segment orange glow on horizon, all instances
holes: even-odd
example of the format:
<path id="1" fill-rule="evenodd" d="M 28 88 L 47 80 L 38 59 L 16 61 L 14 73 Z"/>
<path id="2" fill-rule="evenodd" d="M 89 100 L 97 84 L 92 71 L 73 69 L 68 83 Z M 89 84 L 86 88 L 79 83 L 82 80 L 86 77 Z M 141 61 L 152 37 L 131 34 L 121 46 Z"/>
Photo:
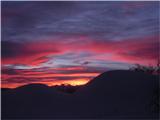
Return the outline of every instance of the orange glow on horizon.
<path id="1" fill-rule="evenodd" d="M 62 84 L 68 84 L 73 86 L 80 85 L 84 85 L 88 83 L 90 81 L 86 79 L 77 79 L 75 80 L 71 80 L 63 81 L 59 84 L 61 85 Z"/>
<path id="2" fill-rule="evenodd" d="M 31 84 L 44 84 L 48 86 L 53 86 L 65 84 L 63 85 L 73 85 L 71 86 L 84 85 L 86 84 L 91 80 L 87 79 L 76 79 L 74 80 L 55 80 L 52 82 L 37 82 L 33 83 L 35 82 L 24 84 L 13 83 L 15 84 L 12 83 L 12 85 L 10 84 L 1 84 L 1 88 L 16 88 L 24 85 Z"/>

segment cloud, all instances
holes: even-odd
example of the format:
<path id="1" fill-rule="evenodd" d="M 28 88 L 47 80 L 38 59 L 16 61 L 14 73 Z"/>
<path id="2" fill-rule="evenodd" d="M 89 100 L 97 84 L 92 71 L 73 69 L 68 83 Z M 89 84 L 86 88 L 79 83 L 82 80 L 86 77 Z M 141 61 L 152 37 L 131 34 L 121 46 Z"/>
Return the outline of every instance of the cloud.
<path id="1" fill-rule="evenodd" d="M 3 41 L 1 42 L 2 48 L 2 58 L 16 57 L 17 56 L 24 54 L 23 52 L 24 52 L 23 48 L 25 47 L 24 44 L 17 43 L 8 41 Z"/>
<path id="2" fill-rule="evenodd" d="M 28 3 L 22 2 L 2 2 L 2 40 L 27 41 L 40 39 L 53 38 L 59 38 L 62 34 L 77 35 L 81 34 L 91 37 L 99 39 L 110 39 L 114 40 L 125 39 L 135 37 L 141 37 L 147 35 L 155 35 L 159 34 L 157 25 L 158 23 L 158 2 L 125 2 L 126 1 L 120 2 L 107 2 L 109 1 L 101 2 L 70 2 L 61 2 L 52 1 L 48 2 L 26 2 Z M 127 15 L 130 11 L 131 15 Z"/>
<path id="3" fill-rule="evenodd" d="M 54 47 L 54 43 L 50 44 L 51 43 L 38 43 L 38 44 L 34 42 L 35 43 L 22 43 L 6 41 L 2 41 L 2 63 L 5 64 L 21 64 L 36 65 L 45 62 L 49 59 L 47 56 L 48 55 L 53 54 L 51 55 L 57 54 L 60 52 Z"/>
<path id="4" fill-rule="evenodd" d="M 85 68 L 84 66 L 84 68 L 80 66 L 62 66 L 58 68 L 41 68 L 31 69 L 25 70 L 27 69 L 17 69 L 9 67 L 3 68 L 2 69 L 2 86 L 7 86 L 7 84 L 12 84 L 10 83 L 19 84 L 23 85 L 22 84 L 36 83 L 40 83 L 44 82 L 49 84 L 47 85 L 56 85 L 58 82 L 59 80 L 59 84 L 68 83 L 66 82 L 71 82 L 75 85 L 77 80 L 78 84 L 79 84 L 79 81 L 87 82 L 87 81 L 92 79 L 92 78 L 96 76 L 103 71 L 106 71 L 101 69 L 91 67 Z M 72 82 L 75 81 L 74 83 Z M 12 85 L 11 86 L 12 88 Z"/>
<path id="5" fill-rule="evenodd" d="M 86 81 L 91 77 L 95 76 L 96 73 L 100 73 L 110 69 L 126 69 L 131 65 L 135 63 L 146 64 L 154 64 L 157 62 L 159 53 L 158 49 L 159 41 L 159 30 L 158 26 L 159 20 L 159 15 L 158 13 L 159 9 L 158 2 L 133 2 L 121 1 L 117 2 L 111 1 L 102 1 L 86 2 L 80 1 L 60 2 L 56 1 L 36 2 L 31 1 L 27 2 L 20 1 L 14 2 L 2 1 L 2 69 L 2 78 L 3 82 L 9 82 L 5 85 L 15 82 L 14 86 L 31 82 L 48 82 L 45 84 L 52 84 L 53 79 L 55 84 L 59 81 L 67 81 L 75 79 Z"/>
<path id="6" fill-rule="evenodd" d="M 63 41 L 57 41 L 57 42 L 49 40 L 36 42 L 19 43 L 6 41 L 2 41 L 2 63 L 5 64 L 19 64 L 36 65 L 48 62 L 48 61 L 59 60 L 63 60 L 67 62 L 67 60 L 73 62 L 82 60 L 81 63 L 86 60 L 91 58 L 98 59 L 103 58 L 103 60 L 113 60 L 117 59 L 119 61 L 124 60 L 128 62 L 131 61 L 135 62 L 139 61 L 148 63 L 150 62 L 157 61 L 158 57 L 158 36 L 154 36 L 139 38 L 129 39 L 117 41 L 105 40 L 96 40 L 89 38 L 85 38 L 85 43 L 81 42 L 81 36 L 77 36 L 74 41 L 70 40 L 65 41 L 65 37 Z M 108 56 L 99 56 L 99 54 L 108 54 Z"/>
<path id="7" fill-rule="evenodd" d="M 51 2 L 6 2 L 2 2 L 2 62 L 5 64 L 19 64 L 36 65 L 44 63 L 50 61 L 50 56 L 57 56 L 54 58 L 62 57 L 61 60 L 65 57 L 70 60 L 71 56 L 75 61 L 81 61 L 77 58 L 85 58 L 84 53 L 93 54 L 88 56 L 93 58 L 97 56 L 98 53 L 105 54 L 103 53 L 110 54 L 115 60 L 118 55 L 120 60 L 142 60 L 145 58 L 149 61 L 152 59 L 156 59 L 157 53 L 157 46 L 154 39 L 147 40 L 145 41 L 146 38 L 150 38 L 150 36 L 156 36 L 159 34 L 158 25 L 158 7 L 157 2 L 91 2 L 56 2 L 49 1 Z M 73 56 L 69 54 L 72 53 L 76 56 L 77 53 L 80 57 L 73 58 Z M 113 59 L 108 56 L 104 59 Z M 131 15 L 125 14 L 129 12 L 133 13 Z M 147 43 L 153 40 L 154 43 Z"/>
<path id="8" fill-rule="evenodd" d="M 118 41 L 117 42 L 113 41 L 101 41 L 103 42 L 97 41 L 93 41 L 90 49 L 93 51 L 100 53 L 105 53 L 103 52 L 110 53 L 112 56 L 114 61 L 114 58 L 118 60 L 119 61 L 121 61 L 121 59 L 126 59 L 127 62 L 132 61 L 138 62 L 139 61 L 143 61 L 140 63 L 147 62 L 156 61 L 158 60 L 159 51 L 158 50 L 159 45 L 158 47 L 159 42 L 158 39 L 160 37 L 156 36 L 149 36 L 151 37 L 137 38 L 128 40 Z"/>
<path id="9" fill-rule="evenodd" d="M 4 54 L 6 50 L 7 55 L 2 54 L 2 82 L 6 87 L 8 83 L 9 84 L 14 83 L 19 85 L 38 82 L 44 82 L 49 85 L 56 84 L 60 81 L 62 81 L 58 83 L 65 83 L 66 81 L 75 80 L 79 81 L 80 80 L 87 81 L 108 69 L 112 69 L 116 66 L 121 66 L 119 65 L 113 65 L 115 61 L 120 62 L 132 63 L 137 62 L 144 64 L 145 63 L 155 62 L 158 58 L 158 37 L 154 36 L 144 38 L 139 38 L 127 40 L 117 41 L 99 41 L 87 39 L 86 44 L 78 44 L 78 42 L 71 44 L 68 42 L 58 42 L 56 43 L 52 41 L 43 41 L 38 43 L 30 42 L 24 45 L 19 43 L 17 45 L 16 43 L 4 42 L 7 45 L 3 45 L 2 51 Z M 43 63 L 44 67 L 41 66 L 33 68 L 27 67 L 27 65 L 33 65 L 33 62 L 39 63 Z M 47 62 L 53 59 L 55 60 L 53 64 L 45 67 L 45 58 Z M 56 58 L 59 62 L 61 59 L 65 62 L 60 62 L 60 64 L 56 64 Z M 108 65 L 107 61 L 111 61 L 112 65 Z M 73 64 L 76 60 L 80 60 L 80 62 Z M 106 54 L 109 53 L 109 56 L 103 56 L 103 54 Z M 20 66 L 25 69 L 16 69 Z M 11 64 L 8 68 L 3 66 Z M 81 54 L 84 52 L 92 54 Z M 50 54 L 52 57 L 47 58 Z M 86 60 L 92 61 L 87 63 Z M 123 64 L 124 67 L 128 64 Z M 71 53 L 68 51 L 75 51 Z M 5 60 L 9 60 L 6 63 Z M 18 62 L 20 64 L 14 64 Z M 58 43 L 60 45 L 57 47 Z"/>

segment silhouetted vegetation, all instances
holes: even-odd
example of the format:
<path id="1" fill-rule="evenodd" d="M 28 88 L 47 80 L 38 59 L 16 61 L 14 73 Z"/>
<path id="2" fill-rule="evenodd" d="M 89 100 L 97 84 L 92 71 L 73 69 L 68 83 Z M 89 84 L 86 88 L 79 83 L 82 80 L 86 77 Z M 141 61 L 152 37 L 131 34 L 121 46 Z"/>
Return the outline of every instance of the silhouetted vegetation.
<path id="1" fill-rule="evenodd" d="M 81 87 L 81 85 L 73 86 L 69 84 L 61 84 L 63 85 L 58 85 L 54 86 L 57 90 L 63 92 L 68 93 L 72 93 L 77 92 L 75 91 Z"/>
<path id="2" fill-rule="evenodd" d="M 158 64 L 155 66 L 150 66 L 152 65 L 148 66 L 144 66 L 139 64 L 135 64 L 135 66 L 129 69 L 132 71 L 141 72 L 149 74 L 159 75 L 160 73 L 160 64 Z M 159 111 L 160 106 L 159 101 L 159 89 L 155 89 L 157 90 L 155 91 L 153 97 L 153 101 L 150 103 L 152 103 L 151 106 L 151 110 L 154 112 L 158 113 Z"/>
<path id="3" fill-rule="evenodd" d="M 149 74 L 160 74 L 160 65 L 158 64 L 155 66 L 153 66 L 149 65 L 151 66 L 146 66 L 138 64 L 135 64 L 135 66 L 129 69 L 132 71 L 143 72 Z"/>

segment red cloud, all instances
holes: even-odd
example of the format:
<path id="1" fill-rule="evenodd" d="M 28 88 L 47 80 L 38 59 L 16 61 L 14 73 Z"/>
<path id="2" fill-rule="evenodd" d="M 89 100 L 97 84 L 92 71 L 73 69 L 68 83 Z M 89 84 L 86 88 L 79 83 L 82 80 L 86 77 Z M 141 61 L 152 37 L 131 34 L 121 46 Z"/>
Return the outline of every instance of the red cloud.
<path id="1" fill-rule="evenodd" d="M 152 37 L 140 38 L 127 40 L 119 41 L 94 41 L 89 44 L 86 48 L 81 48 L 85 50 L 87 49 L 90 50 L 90 51 L 95 53 L 96 52 L 97 54 L 102 53 L 107 53 L 111 54 L 111 56 L 110 60 L 117 61 L 122 61 L 136 63 L 147 64 L 152 63 L 156 63 L 158 60 L 159 53 L 158 49 L 159 45 L 158 37 L 156 36 L 150 36 Z M 104 61 L 106 58 L 106 60 L 109 58 L 102 57 Z M 101 58 L 96 58 L 99 59 Z"/>
<path id="2" fill-rule="evenodd" d="M 58 42 L 51 41 L 29 42 L 25 44 L 19 43 L 9 43 L 11 42 L 2 43 L 2 65 L 7 64 L 20 64 L 37 65 L 46 62 L 49 58 L 46 56 L 53 55 L 51 56 L 58 55 L 62 55 L 70 51 L 75 52 L 90 52 L 94 54 L 89 60 L 95 60 L 99 59 L 103 60 L 120 61 L 124 61 L 128 63 L 139 63 L 143 64 L 154 63 L 158 58 L 159 53 L 158 49 L 159 45 L 158 37 L 154 36 L 155 37 L 151 37 L 135 39 L 119 41 L 100 41 L 88 39 L 84 42 L 78 41 L 78 37 L 76 43 L 65 42 L 61 42 L 57 41 Z M 71 81 L 67 83 L 77 84 L 72 82 L 75 80 L 79 85 L 81 80 L 81 83 L 86 83 L 90 79 L 105 71 L 103 68 L 99 70 L 92 67 L 88 67 L 84 65 L 82 66 L 65 66 L 54 68 L 50 68 L 24 69 L 23 70 L 8 68 L 2 68 L 2 86 L 8 86 L 12 87 L 21 85 L 29 83 L 44 83 L 49 85 L 53 85 L 62 83 L 66 83 L 70 80 Z M 108 53 L 112 56 L 107 57 L 98 55 L 102 53 Z"/>
<path id="3" fill-rule="evenodd" d="M 157 36 L 150 36 L 152 37 L 140 38 L 132 39 L 119 41 L 115 41 L 97 40 L 93 40 L 89 38 L 85 37 L 77 37 L 77 42 L 70 42 L 50 41 L 45 41 L 29 42 L 25 44 L 15 43 L 10 43 L 4 46 L 6 48 L 3 48 L 3 42 L 2 45 L 2 63 L 5 64 L 18 64 L 37 65 L 46 62 L 49 58 L 46 56 L 53 55 L 51 56 L 58 55 L 62 55 L 67 52 L 85 52 L 87 51 L 95 54 L 95 55 L 103 53 L 107 53 L 111 54 L 110 60 L 123 61 L 127 62 L 144 63 L 151 63 L 155 62 L 158 58 L 158 46 L 159 42 Z M 98 59 L 102 59 L 100 58 L 95 58 Z M 105 60 L 104 56 L 103 59 Z M 108 59 L 107 57 L 106 60 Z"/>
<path id="4" fill-rule="evenodd" d="M 90 79 L 98 75 L 101 71 L 94 70 L 96 71 L 94 72 L 87 70 L 89 69 L 93 69 L 91 68 L 86 69 L 79 66 L 74 66 L 76 67 L 71 66 L 67 66 L 62 68 L 50 68 L 43 70 L 42 68 L 32 69 L 26 69 L 28 70 L 20 69 L 6 68 L 2 68 L 2 87 L 6 87 L 5 86 L 12 88 L 26 84 L 33 83 L 43 83 L 49 85 L 70 84 L 73 85 L 78 85 L 87 83 Z M 60 73 L 61 71 L 62 70 L 67 72 L 61 73 Z"/>
<path id="5" fill-rule="evenodd" d="M 64 43 L 65 39 L 60 41 L 47 41 L 29 42 L 24 44 L 18 43 L 14 43 L 8 42 L 2 43 L 2 63 L 5 64 L 20 64 L 37 65 L 45 62 L 49 60 L 48 56 L 50 55 L 54 56 L 55 55 L 62 55 L 62 57 L 64 53 L 71 52 L 91 52 L 95 54 L 95 55 L 103 53 L 107 53 L 111 54 L 111 55 L 110 59 L 113 60 L 130 62 L 131 61 L 135 62 L 148 63 L 155 61 L 158 59 L 158 37 L 156 36 L 150 36 L 152 37 L 140 38 L 132 39 L 128 40 L 116 41 L 96 40 L 92 40 L 88 38 L 85 38 L 85 41 L 81 42 L 83 37 L 75 37 L 76 41 L 77 42 L 65 42 Z M 96 58 L 99 59 L 101 58 Z"/>
<path id="6" fill-rule="evenodd" d="M 48 61 L 47 55 L 55 55 L 60 53 L 62 51 L 60 51 L 55 47 L 58 46 L 58 43 L 51 42 L 53 43 L 47 42 L 34 42 L 22 43 L 10 42 L 2 41 L 2 63 L 5 64 L 22 64 L 33 65 L 37 65 L 44 62 Z"/>

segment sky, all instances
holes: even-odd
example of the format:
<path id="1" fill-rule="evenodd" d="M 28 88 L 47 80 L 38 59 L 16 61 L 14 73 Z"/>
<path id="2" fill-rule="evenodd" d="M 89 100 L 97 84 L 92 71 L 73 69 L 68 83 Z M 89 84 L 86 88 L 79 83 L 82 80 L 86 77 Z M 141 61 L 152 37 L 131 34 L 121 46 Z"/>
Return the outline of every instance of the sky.
<path id="1" fill-rule="evenodd" d="M 159 42 L 159 2 L 153 1 L 141 2 L 143 1 L 133 1 L 135 2 L 127 1 L 100 1 L 102 2 L 94 1 L 79 1 L 49 1 L 42 2 L 28 1 L 3 1 L 1 4 L 1 61 L 1 87 L 5 87 L 14 88 L 23 85 L 33 83 L 42 83 L 50 86 L 64 84 L 79 85 L 84 84 L 96 76 L 108 70 L 123 69 L 128 69 L 135 64 L 148 65 L 153 65 L 157 64 L 159 52 L 158 48 Z"/>

